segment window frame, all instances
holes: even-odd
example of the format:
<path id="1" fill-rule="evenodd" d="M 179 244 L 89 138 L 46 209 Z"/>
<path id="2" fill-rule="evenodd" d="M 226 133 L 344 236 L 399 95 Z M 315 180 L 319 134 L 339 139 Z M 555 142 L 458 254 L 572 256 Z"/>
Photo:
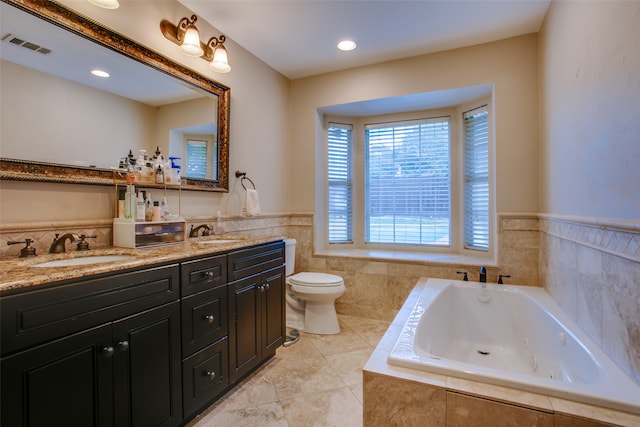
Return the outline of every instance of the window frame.
<path id="1" fill-rule="evenodd" d="M 324 181 L 322 192 L 324 196 L 317 205 L 316 210 L 318 233 L 315 238 L 317 253 L 338 254 L 347 255 L 351 249 L 358 256 L 386 257 L 385 252 L 394 252 L 394 259 L 402 253 L 432 255 L 458 255 L 486 259 L 494 259 L 496 254 L 496 233 L 495 178 L 496 174 L 494 158 L 495 154 L 494 121 L 494 112 L 491 96 L 450 107 L 381 115 L 357 117 L 339 116 L 326 114 L 322 115 L 324 153 L 322 161 L 318 165 L 323 168 L 321 175 Z M 450 226 L 450 247 L 403 244 L 384 244 L 364 243 L 364 124 L 374 122 L 402 121 L 443 116 L 450 116 L 450 207 L 451 211 Z M 464 238 L 463 137 L 464 122 L 462 116 L 464 112 L 486 104 L 489 114 L 488 124 L 489 130 L 489 248 L 487 252 L 464 248 Z M 327 143 L 329 121 L 353 125 L 352 157 L 353 179 L 353 208 L 352 213 L 353 243 L 328 243 L 328 232 Z M 412 259 L 413 255 L 407 255 L 407 259 Z"/>

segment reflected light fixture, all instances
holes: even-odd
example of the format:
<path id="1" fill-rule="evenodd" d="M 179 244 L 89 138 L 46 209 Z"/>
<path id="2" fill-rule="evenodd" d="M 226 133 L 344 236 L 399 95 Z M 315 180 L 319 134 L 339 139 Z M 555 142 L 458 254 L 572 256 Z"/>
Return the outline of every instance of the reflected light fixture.
<path id="1" fill-rule="evenodd" d="M 120 6 L 118 0 L 88 0 L 89 2 L 90 3 L 96 6 L 106 9 L 116 9 Z"/>
<path id="2" fill-rule="evenodd" d="M 211 37 L 207 43 L 203 44 L 200 40 L 199 32 L 195 24 L 198 16 L 192 15 L 191 20 L 185 17 L 180 20 L 177 26 L 166 20 L 161 21 L 160 26 L 161 31 L 165 38 L 178 45 L 186 55 L 200 57 L 210 63 L 209 68 L 214 71 L 221 73 L 229 72 L 231 68 L 228 62 L 228 58 L 226 49 L 223 44 L 227 38 L 223 35 L 219 37 Z"/>
<path id="3" fill-rule="evenodd" d="M 342 50 L 343 51 L 350 51 L 355 49 L 357 45 L 354 41 L 350 40 L 341 40 L 337 45 L 338 49 Z"/>
<path id="4" fill-rule="evenodd" d="M 111 75 L 107 72 L 103 70 L 97 69 L 93 69 L 89 72 L 93 75 L 97 77 L 103 78 L 107 78 Z"/>

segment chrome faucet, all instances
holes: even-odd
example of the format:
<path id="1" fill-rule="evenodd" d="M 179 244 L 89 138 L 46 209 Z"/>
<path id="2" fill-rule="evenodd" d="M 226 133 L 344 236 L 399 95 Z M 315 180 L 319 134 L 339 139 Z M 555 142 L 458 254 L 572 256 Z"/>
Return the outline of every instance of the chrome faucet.
<path id="1" fill-rule="evenodd" d="M 49 250 L 49 253 L 65 253 L 65 241 L 68 239 L 71 243 L 75 243 L 78 239 L 78 235 L 71 233 L 67 233 L 59 237 L 59 234 L 56 234 Z"/>
<path id="2" fill-rule="evenodd" d="M 206 224 L 202 224 L 194 228 L 192 224 L 191 226 L 190 233 L 189 232 L 189 237 L 197 237 L 200 229 L 203 229 L 202 236 L 209 236 L 211 229 L 212 229 L 210 225 Z"/>
<path id="3" fill-rule="evenodd" d="M 481 286 L 486 287 L 487 278 L 486 275 L 486 268 L 483 266 L 480 267 L 479 276 L 479 282 L 484 284 Z"/>

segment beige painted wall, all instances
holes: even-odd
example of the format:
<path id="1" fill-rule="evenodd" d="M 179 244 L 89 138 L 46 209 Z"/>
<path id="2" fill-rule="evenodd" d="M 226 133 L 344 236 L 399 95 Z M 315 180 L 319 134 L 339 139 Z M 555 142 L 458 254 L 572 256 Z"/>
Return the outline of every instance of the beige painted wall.
<path id="1" fill-rule="evenodd" d="M 494 84 L 497 176 L 496 203 L 498 212 L 536 212 L 538 208 L 538 168 L 537 85 L 538 77 L 537 54 L 537 35 L 531 34 L 496 42 L 384 63 L 371 66 L 326 74 L 293 81 L 291 87 L 292 177 L 292 210 L 299 212 L 313 212 L 316 197 L 315 156 L 318 118 L 316 112 L 317 107 L 468 86 Z"/>
<path id="2" fill-rule="evenodd" d="M 3 60 L 0 64 L 0 82 L 2 89 L 0 96 L 0 155 L 4 157 L 88 166 L 93 165 L 104 168 L 117 165 L 120 158 L 126 155 L 129 149 L 136 151 L 141 148 L 149 149 L 155 141 L 155 109 L 141 103 Z"/>
<path id="3" fill-rule="evenodd" d="M 640 1 L 577 2 L 553 1 L 540 34 L 540 73 L 541 211 L 547 213 L 633 220 L 640 221 L 640 50 L 637 45 L 640 40 Z"/>

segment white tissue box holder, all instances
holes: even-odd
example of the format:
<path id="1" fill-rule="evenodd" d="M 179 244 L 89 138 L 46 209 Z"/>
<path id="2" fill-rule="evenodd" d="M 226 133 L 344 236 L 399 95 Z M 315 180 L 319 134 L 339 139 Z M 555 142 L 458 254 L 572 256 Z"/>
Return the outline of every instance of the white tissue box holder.
<path id="1" fill-rule="evenodd" d="M 132 248 L 139 248 L 159 246 L 183 243 L 186 239 L 186 221 L 181 218 L 169 221 L 157 221 L 137 222 L 127 219 L 115 218 L 113 226 L 113 245 L 117 247 Z"/>

